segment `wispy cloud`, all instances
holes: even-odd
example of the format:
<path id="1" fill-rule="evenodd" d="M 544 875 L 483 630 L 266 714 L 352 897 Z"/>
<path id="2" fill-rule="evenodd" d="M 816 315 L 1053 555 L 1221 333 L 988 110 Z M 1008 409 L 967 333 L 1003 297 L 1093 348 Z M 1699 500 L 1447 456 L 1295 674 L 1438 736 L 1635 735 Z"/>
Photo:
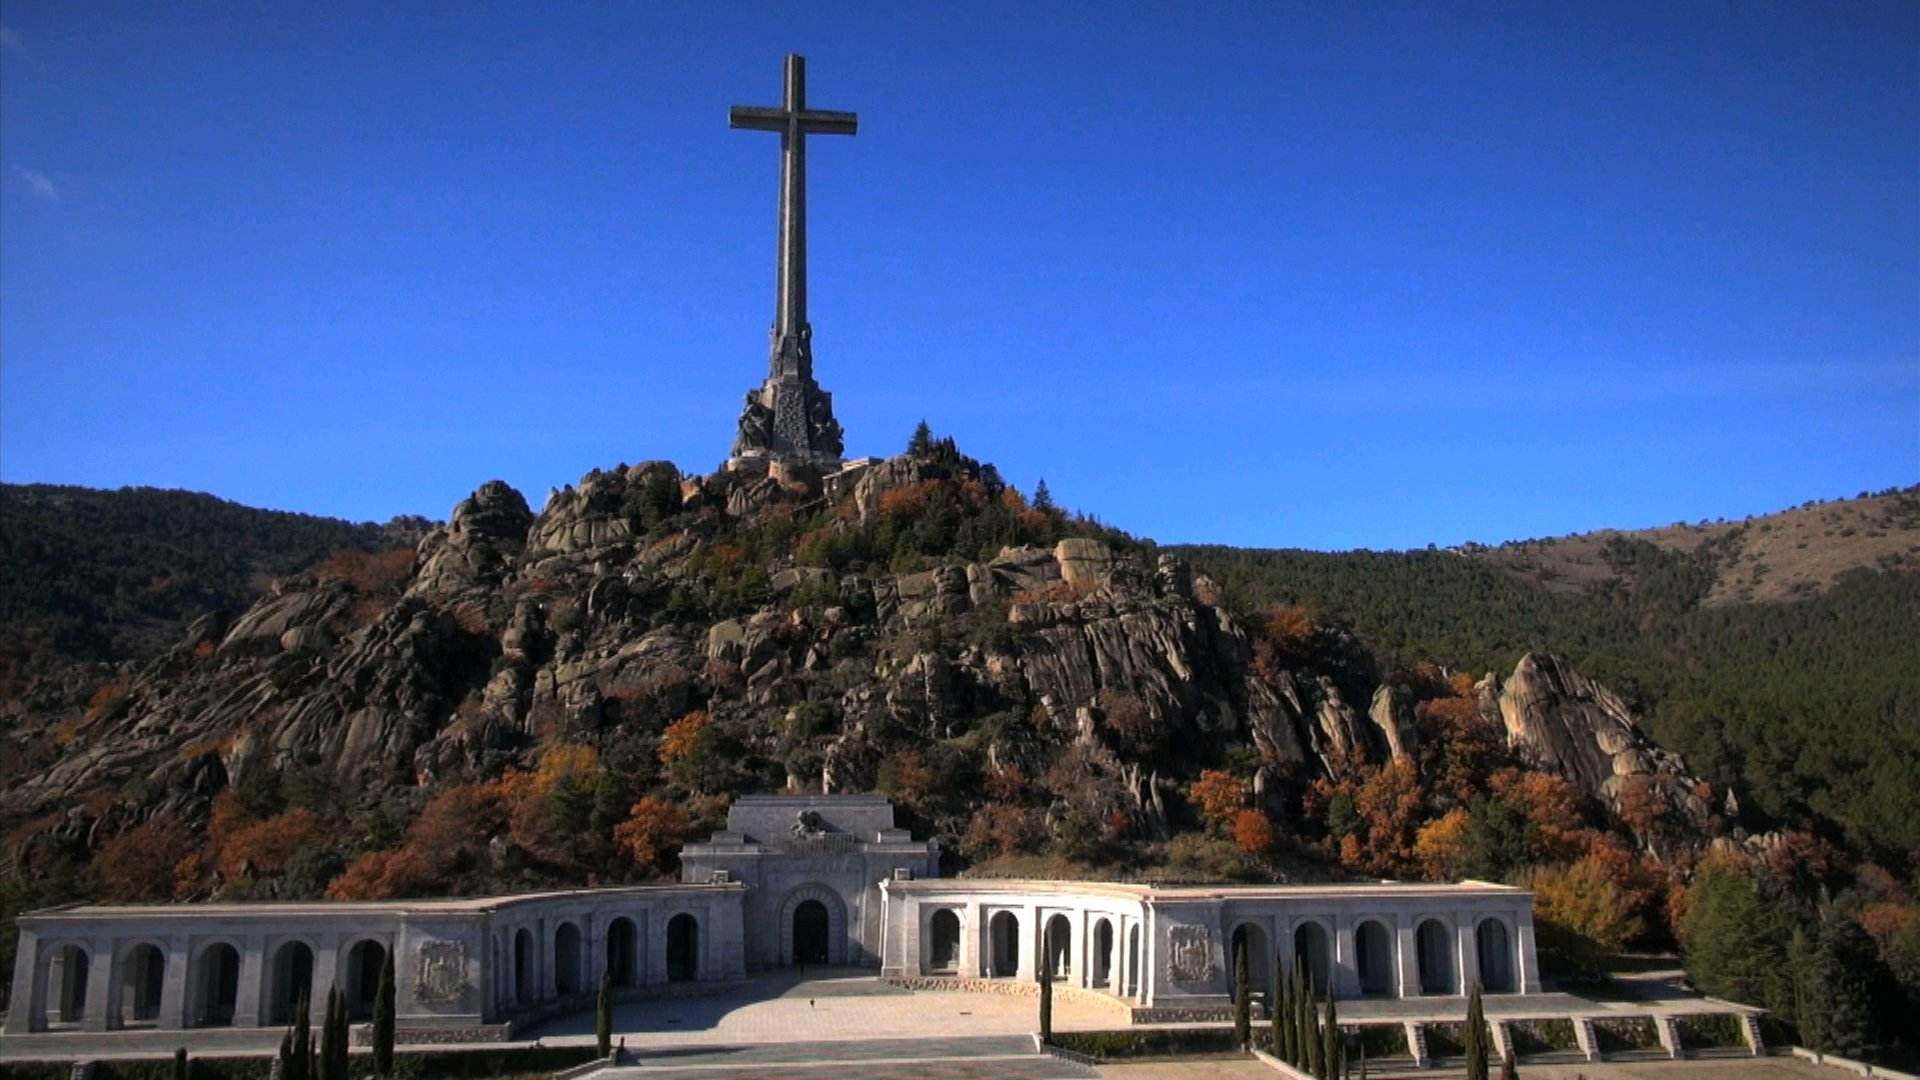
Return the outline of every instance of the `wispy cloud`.
<path id="1" fill-rule="evenodd" d="M 35 196 L 45 201 L 52 202 L 60 202 L 61 194 L 59 189 L 49 176 L 43 173 L 16 165 L 14 169 L 17 175 L 24 181 Z"/>

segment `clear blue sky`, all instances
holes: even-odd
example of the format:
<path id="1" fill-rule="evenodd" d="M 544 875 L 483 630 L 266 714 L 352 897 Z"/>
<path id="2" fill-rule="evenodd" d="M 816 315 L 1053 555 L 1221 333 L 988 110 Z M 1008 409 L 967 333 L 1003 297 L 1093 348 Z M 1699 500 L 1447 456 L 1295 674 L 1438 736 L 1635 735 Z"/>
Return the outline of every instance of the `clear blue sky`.
<path id="1" fill-rule="evenodd" d="M 777 139 L 726 128 L 728 105 L 777 101 L 782 53 L 807 54 L 813 105 L 859 111 L 858 137 L 814 139 L 811 160 L 812 313 L 818 367 L 856 453 L 896 453 L 921 417 L 1027 489 L 1043 475 L 1061 502 L 1162 541 L 1379 549 L 1733 516 L 1920 480 L 1920 6 L 1912 3 L 1252 4 L 154 4 L 3 0 L 0 41 L 0 479 L 201 489 L 250 504 L 374 520 L 410 511 L 439 517 L 484 479 L 506 478 L 534 502 L 593 467 L 662 457 L 704 472 L 725 457 L 742 393 L 763 376 L 771 302 Z"/>

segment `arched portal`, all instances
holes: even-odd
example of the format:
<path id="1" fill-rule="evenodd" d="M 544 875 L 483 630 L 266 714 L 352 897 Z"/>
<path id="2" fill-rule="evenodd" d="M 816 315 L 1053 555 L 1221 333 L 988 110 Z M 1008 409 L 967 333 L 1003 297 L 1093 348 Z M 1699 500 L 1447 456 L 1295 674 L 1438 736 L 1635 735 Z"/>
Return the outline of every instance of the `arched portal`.
<path id="1" fill-rule="evenodd" d="M 1019 918 L 1011 912 L 1002 911 L 993 915 L 989 923 L 990 955 L 989 976 L 994 977 L 1011 977 L 1017 975 L 1019 963 Z"/>
<path id="2" fill-rule="evenodd" d="M 348 1010 L 349 1019 L 356 1022 L 370 1020 L 373 1016 L 381 977 L 387 958 L 386 948 L 379 942 L 372 939 L 363 939 L 352 946 L 346 956 L 345 977 L 341 982 Z"/>
<path id="3" fill-rule="evenodd" d="M 1316 921 L 1299 924 L 1294 934 L 1294 969 L 1303 972 L 1314 994 L 1324 994 L 1330 983 L 1332 967 L 1331 944 L 1325 928 Z"/>
<path id="4" fill-rule="evenodd" d="M 927 964 L 931 971 L 950 972 L 958 970 L 960 960 L 960 943 L 961 927 L 958 915 L 952 909 L 942 909 L 933 913 L 930 922 L 930 950 Z"/>
<path id="5" fill-rule="evenodd" d="M 133 945 L 121 960 L 121 1026 L 146 1024 L 157 1020 L 165 976 L 165 954 L 150 942 Z"/>
<path id="6" fill-rule="evenodd" d="M 283 1025 L 293 1021 L 302 1005 L 311 1003 L 314 962 L 314 951 L 303 941 L 287 941 L 275 951 L 271 966 L 267 1021 L 273 1025 Z"/>
<path id="7" fill-rule="evenodd" d="M 1355 932 L 1356 963 L 1361 994 L 1391 996 L 1393 982 L 1392 939 L 1385 926 L 1375 919 L 1361 922 Z"/>
<path id="8" fill-rule="evenodd" d="M 1514 951 L 1511 937 L 1504 922 L 1497 918 L 1488 918 L 1481 921 L 1476 928 L 1476 950 L 1482 987 L 1486 993 L 1514 993 Z"/>
<path id="9" fill-rule="evenodd" d="M 79 1024 L 84 1020 L 91 961 L 89 953 L 80 945 L 66 944 L 54 950 L 46 967 L 47 1007 L 45 1018 L 50 1024 Z"/>
<path id="10" fill-rule="evenodd" d="M 1072 929 L 1070 920 L 1064 914 L 1055 914 L 1048 919 L 1045 925 L 1045 934 L 1043 942 L 1048 969 L 1056 980 L 1070 975 L 1072 952 L 1071 944 Z"/>
<path id="11" fill-rule="evenodd" d="M 1114 933 L 1111 921 L 1103 918 L 1096 923 L 1093 938 L 1090 976 L 1092 985 L 1099 987 L 1106 987 L 1111 983 L 1114 954 Z"/>
<path id="12" fill-rule="evenodd" d="M 1248 968 L 1249 989 L 1258 996 L 1269 1006 L 1273 1003 L 1270 995 L 1272 958 L 1267 931 L 1258 924 L 1249 922 L 1238 925 L 1231 935 L 1227 960 L 1230 965 L 1237 964 L 1240 953 L 1244 950 Z M 1230 987 L 1236 977 L 1231 965 L 1227 972 Z"/>
<path id="13" fill-rule="evenodd" d="M 530 1003 L 535 997 L 531 932 L 523 927 L 515 933 L 513 951 L 514 993 L 516 1005 Z"/>
<path id="14" fill-rule="evenodd" d="M 1140 996 L 1141 928 L 1137 924 L 1129 928 L 1128 937 L 1126 996 L 1136 998 Z"/>
<path id="15" fill-rule="evenodd" d="M 1416 949 L 1420 980 L 1420 990 L 1423 995 L 1452 995 L 1458 992 L 1453 960 L 1452 935 L 1444 923 L 1436 919 L 1426 919 L 1419 924 L 1416 934 Z"/>
<path id="16" fill-rule="evenodd" d="M 203 949 L 190 973 L 190 981 L 192 1008 L 190 1012 L 191 1026 L 202 1027 L 228 1026 L 233 1024 L 238 995 L 240 957 L 237 949 L 231 944 L 216 941 Z"/>
<path id="17" fill-rule="evenodd" d="M 563 922 L 555 930 L 553 947 L 554 963 L 554 987 L 556 995 L 564 997 L 582 993 L 581 969 L 581 937 L 578 929 L 572 922 Z"/>
<path id="18" fill-rule="evenodd" d="M 699 925 L 695 917 L 687 913 L 679 913 L 668 922 L 666 956 L 669 981 L 691 981 L 697 979 L 700 973 L 699 956 Z"/>
<path id="19" fill-rule="evenodd" d="M 635 960 L 637 934 L 633 921 L 625 917 L 617 917 L 608 926 L 606 943 L 608 976 L 613 985 L 623 987 L 636 985 L 635 972 L 637 968 Z"/>
<path id="20" fill-rule="evenodd" d="M 787 893 L 781 905 L 780 942 L 780 958 L 782 964 L 844 964 L 849 962 L 846 905 L 838 894 L 824 885 L 808 884 L 793 889 Z"/>

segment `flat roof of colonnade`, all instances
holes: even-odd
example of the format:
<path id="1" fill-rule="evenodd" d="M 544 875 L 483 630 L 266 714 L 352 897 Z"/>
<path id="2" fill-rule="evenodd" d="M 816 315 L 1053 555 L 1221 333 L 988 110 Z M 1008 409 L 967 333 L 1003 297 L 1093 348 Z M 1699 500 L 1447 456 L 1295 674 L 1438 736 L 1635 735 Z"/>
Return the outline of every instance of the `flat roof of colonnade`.
<path id="1" fill-rule="evenodd" d="M 264 916 L 423 915 L 485 913 L 528 903 L 571 899 L 662 898 L 677 894 L 702 894 L 744 892 L 747 886 L 738 882 L 716 883 L 666 883 L 643 885 L 597 887 L 442 899 L 406 899 L 371 901 L 303 901 L 134 903 L 116 904 L 75 904 L 23 913 L 20 920 L 57 920 L 69 918 L 158 918 L 260 915 Z"/>
<path id="2" fill-rule="evenodd" d="M 1446 883 L 1386 881 L 1313 884 L 1159 884 L 1148 882 L 1106 882 L 1087 880 L 984 878 L 938 878 L 894 879 L 880 883 L 889 892 L 917 893 L 963 890 L 990 893 L 1038 893 L 1113 896 L 1145 900 L 1187 901 L 1222 900 L 1302 900 L 1338 898 L 1456 899 L 1478 897 L 1512 899 L 1532 896 L 1529 890 L 1515 886 L 1474 880 Z"/>

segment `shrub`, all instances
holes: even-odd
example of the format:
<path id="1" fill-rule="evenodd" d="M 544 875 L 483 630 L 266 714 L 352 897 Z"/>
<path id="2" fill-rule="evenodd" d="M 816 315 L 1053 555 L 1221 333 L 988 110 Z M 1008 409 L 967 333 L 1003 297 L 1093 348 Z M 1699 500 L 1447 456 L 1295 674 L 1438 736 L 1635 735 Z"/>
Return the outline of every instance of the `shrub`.
<path id="1" fill-rule="evenodd" d="M 1597 1019 L 1593 1024 L 1599 1048 L 1602 1053 L 1655 1049 L 1660 1046 L 1659 1036 L 1651 1017 L 1640 1016 Z"/>
<path id="2" fill-rule="evenodd" d="M 1687 1049 L 1736 1048 L 1746 1046 L 1746 1032 L 1739 1016 L 1730 1013 L 1685 1015 L 1676 1019 L 1682 1047 Z"/>
<path id="3" fill-rule="evenodd" d="M 1578 1049 L 1578 1041 L 1570 1019 L 1538 1019 L 1510 1021 L 1507 1027 L 1515 1051 L 1520 1054 L 1533 1054 L 1574 1050 Z"/>
<path id="4" fill-rule="evenodd" d="M 1053 1045 L 1103 1061 L 1137 1057 L 1224 1053 L 1232 1053 L 1239 1049 L 1232 1028 L 1208 1029 L 1156 1029 L 1086 1032 L 1055 1032 L 1052 1039 Z"/>

